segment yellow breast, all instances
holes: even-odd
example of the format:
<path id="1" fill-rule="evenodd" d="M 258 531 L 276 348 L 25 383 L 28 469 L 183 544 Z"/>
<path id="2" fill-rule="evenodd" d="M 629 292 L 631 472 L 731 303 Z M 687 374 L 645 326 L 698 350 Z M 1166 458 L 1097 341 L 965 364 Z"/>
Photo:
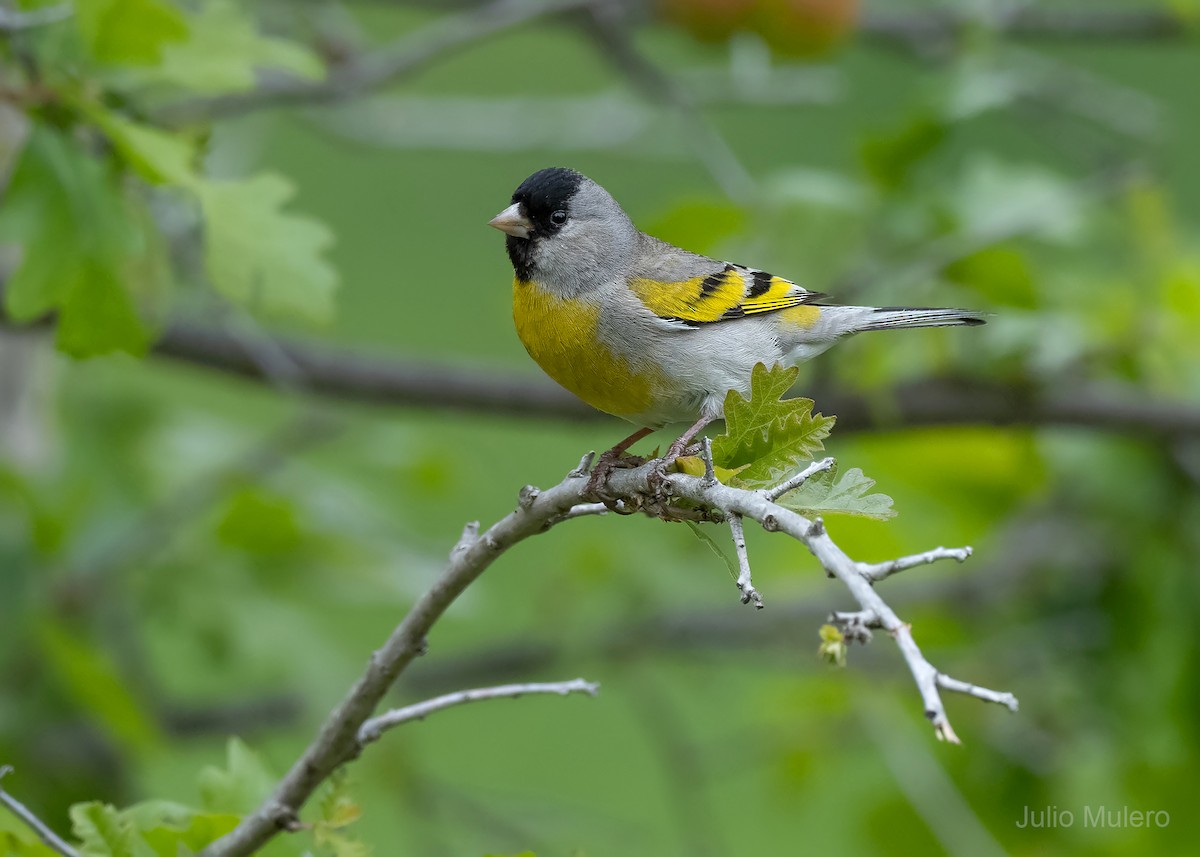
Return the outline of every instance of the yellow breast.
<path id="1" fill-rule="evenodd" d="M 514 319 L 518 335 L 530 355 L 552 379 L 593 407 L 611 414 L 632 419 L 653 410 L 659 384 L 656 373 L 635 367 L 626 359 L 614 353 L 596 337 L 600 318 L 600 308 L 586 301 L 559 297 L 532 282 L 515 279 L 514 284 Z"/>

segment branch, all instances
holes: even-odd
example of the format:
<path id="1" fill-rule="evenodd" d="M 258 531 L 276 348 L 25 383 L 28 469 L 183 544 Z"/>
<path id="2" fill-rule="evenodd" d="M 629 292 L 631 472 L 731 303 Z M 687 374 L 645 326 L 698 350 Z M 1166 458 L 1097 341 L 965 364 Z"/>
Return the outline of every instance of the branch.
<path id="1" fill-rule="evenodd" d="M 324 80 L 315 82 L 293 79 L 273 81 L 248 92 L 187 100 L 164 106 L 154 113 L 158 121 L 171 125 L 235 116 L 266 108 L 328 104 L 356 97 L 415 73 L 456 51 L 504 31 L 543 17 L 583 9 L 597 0 L 494 0 L 488 4 L 444 17 L 407 35 L 392 45 L 375 51 L 330 71 Z"/>
<path id="2" fill-rule="evenodd" d="M 584 30 L 596 44 L 599 54 L 650 100 L 678 115 L 684 127 L 686 140 L 714 180 L 731 199 L 745 201 L 754 198 L 756 183 L 720 132 L 698 108 L 690 96 L 675 79 L 643 54 L 634 42 L 632 24 L 619 2 L 595 2 L 590 5 L 590 14 L 585 20 Z"/>
<path id="3" fill-rule="evenodd" d="M 865 40 L 887 46 L 896 45 L 922 53 L 936 53 L 944 50 L 973 29 L 982 29 L 1018 39 L 1052 41 L 1081 40 L 1094 41 L 1159 40 L 1184 38 L 1194 31 L 1184 17 L 1169 10 L 1088 9 L 1070 10 L 1052 10 L 1023 6 L 987 19 L 948 10 L 888 13 L 871 11 L 865 14 L 859 26 L 859 33 Z"/>
<path id="4" fill-rule="evenodd" d="M 1200 406 L 1151 398 L 1130 386 L 1055 382 L 1042 385 L 1028 380 L 993 381 L 976 378 L 928 378 L 898 383 L 885 394 L 870 396 L 814 384 L 799 391 L 818 401 L 821 410 L 837 414 L 839 432 L 933 425 L 1070 426 L 1164 438 L 1200 437 Z M 523 373 L 501 374 L 490 368 L 418 362 L 294 338 L 271 337 L 271 346 L 292 363 L 300 379 L 296 385 L 308 393 L 385 406 L 410 406 L 526 418 L 550 418 L 574 422 L 610 420 L 547 379 Z M 246 339 L 208 325 L 180 321 L 167 329 L 152 349 L 159 356 L 268 384 L 272 383 Z M 0 329 L 23 330 L 7 319 L 0 307 Z"/>
<path id="5" fill-rule="evenodd" d="M 875 564 L 859 564 L 859 572 L 871 582 L 880 581 L 895 573 L 944 559 L 955 559 L 961 563 L 972 555 L 972 549 L 968 547 L 948 549 L 942 546 L 920 554 L 900 558 L 888 562 Z"/>
<path id="6" fill-rule="evenodd" d="M 733 514 L 728 517 L 728 522 L 734 543 L 739 565 L 739 573 L 736 579 L 736 586 L 742 594 L 740 599 L 744 605 L 753 602 L 756 608 L 761 610 L 764 606 L 762 596 L 753 586 L 747 548 L 745 541 L 742 517 L 737 514 Z"/>
<path id="7" fill-rule="evenodd" d="M 531 694 L 555 694 L 564 696 L 573 693 L 585 693 L 592 696 L 597 694 L 600 685 L 579 679 L 561 682 L 514 684 L 460 691 L 390 711 L 366 721 L 358 731 L 358 744 L 364 746 L 380 738 L 385 731 L 415 720 L 421 720 L 433 713 L 460 705 L 486 700 L 502 698 L 516 698 Z"/>
<path id="8" fill-rule="evenodd" d="M 408 613 L 383 646 L 372 655 L 367 669 L 328 718 L 310 745 L 276 787 L 269 797 L 231 832 L 204 849 L 203 857 L 232 857 L 254 853 L 281 830 L 296 828 L 300 808 L 333 772 L 360 754 L 364 745 L 388 725 L 468 700 L 463 693 L 369 719 L 389 688 L 426 647 L 426 636 L 455 599 L 504 552 L 525 539 L 544 531 L 582 505 L 595 502 L 595 497 L 587 496 L 589 477 L 582 464 L 557 485 L 545 490 L 522 488 L 515 510 L 481 534 L 476 525 L 468 525 L 449 556 L 445 570 Z M 611 472 L 604 488 L 606 501 L 669 520 L 699 512 L 711 519 L 751 518 L 770 531 L 783 532 L 804 544 L 830 575 L 845 584 L 863 611 L 869 611 L 895 639 L 917 683 L 926 712 L 939 738 L 958 743 L 939 696 L 939 687 L 1016 708 L 1016 699 L 1010 694 L 992 691 L 945 677 L 924 658 L 906 625 L 881 598 L 859 565 L 834 545 L 819 519 L 810 520 L 767 499 L 762 492 L 730 487 L 710 479 L 678 473 L 662 474 L 662 460 L 653 460 L 639 467 Z"/>
<path id="9" fill-rule="evenodd" d="M 60 837 L 19 801 L 0 787 L 0 802 L 33 831 L 46 846 L 64 857 L 79 857 L 78 852 L 70 845 Z M 0 766 L 0 780 L 13 771 L 10 765 Z"/>
<path id="10" fill-rule="evenodd" d="M 426 647 L 426 635 L 457 597 L 492 564 L 501 553 L 519 542 L 548 528 L 553 521 L 584 501 L 581 493 L 588 477 L 572 475 L 558 485 L 545 491 L 527 491 L 514 511 L 481 534 L 469 524 L 449 556 L 445 570 L 408 613 L 381 648 L 373 653 L 367 669 L 328 718 L 315 738 L 268 798 L 230 833 L 208 846 L 202 853 L 206 857 L 228 857 L 252 854 L 279 832 L 295 826 L 299 809 L 327 777 L 362 751 L 359 732 L 396 679 Z"/>
<path id="11" fill-rule="evenodd" d="M 7 9 L 0 6 L 0 33 L 9 33 L 48 25 L 69 19 L 74 13 L 72 5 L 67 3 L 39 8 L 25 11 Z"/>
<path id="12" fill-rule="evenodd" d="M 819 461 L 815 461 L 799 473 L 764 493 L 765 498 L 773 502 L 784 495 L 802 486 L 809 478 L 817 473 L 830 470 L 835 465 L 835 459 L 827 457 Z"/>

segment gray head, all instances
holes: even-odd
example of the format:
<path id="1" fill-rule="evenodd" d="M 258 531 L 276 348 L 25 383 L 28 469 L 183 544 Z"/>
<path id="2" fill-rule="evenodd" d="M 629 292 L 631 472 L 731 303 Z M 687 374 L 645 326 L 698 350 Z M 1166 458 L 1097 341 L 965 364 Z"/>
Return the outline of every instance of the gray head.
<path id="1" fill-rule="evenodd" d="M 622 271 L 636 249 L 638 233 L 631 221 L 611 195 L 592 180 L 573 170 L 558 167 L 539 170 L 524 181 L 513 194 L 511 205 L 488 223 L 507 234 L 506 248 L 517 277 L 522 280 L 535 280 L 544 286 L 565 295 L 574 295 L 610 282 Z"/>

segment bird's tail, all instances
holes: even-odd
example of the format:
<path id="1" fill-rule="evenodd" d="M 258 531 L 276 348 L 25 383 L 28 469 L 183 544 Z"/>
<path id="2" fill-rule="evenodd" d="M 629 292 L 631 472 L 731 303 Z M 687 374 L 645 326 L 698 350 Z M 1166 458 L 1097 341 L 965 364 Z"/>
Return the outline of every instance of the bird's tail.
<path id="1" fill-rule="evenodd" d="M 969 326 L 986 324 L 986 313 L 960 309 L 940 308 L 882 307 L 873 309 L 870 315 L 863 319 L 859 330 L 880 330 L 964 325 Z"/>

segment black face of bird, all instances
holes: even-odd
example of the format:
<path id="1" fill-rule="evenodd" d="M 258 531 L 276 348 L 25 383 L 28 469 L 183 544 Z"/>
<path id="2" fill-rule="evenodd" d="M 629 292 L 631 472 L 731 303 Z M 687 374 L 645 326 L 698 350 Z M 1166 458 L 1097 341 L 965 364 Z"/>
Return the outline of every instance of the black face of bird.
<path id="1" fill-rule="evenodd" d="M 583 176 L 572 170 L 556 167 L 541 170 L 528 177 L 512 195 L 512 204 L 493 218 L 488 224 L 507 234 L 506 249 L 519 278 L 529 279 L 534 265 L 535 244 L 538 240 L 556 234 L 570 219 L 570 202 L 583 182 Z"/>

